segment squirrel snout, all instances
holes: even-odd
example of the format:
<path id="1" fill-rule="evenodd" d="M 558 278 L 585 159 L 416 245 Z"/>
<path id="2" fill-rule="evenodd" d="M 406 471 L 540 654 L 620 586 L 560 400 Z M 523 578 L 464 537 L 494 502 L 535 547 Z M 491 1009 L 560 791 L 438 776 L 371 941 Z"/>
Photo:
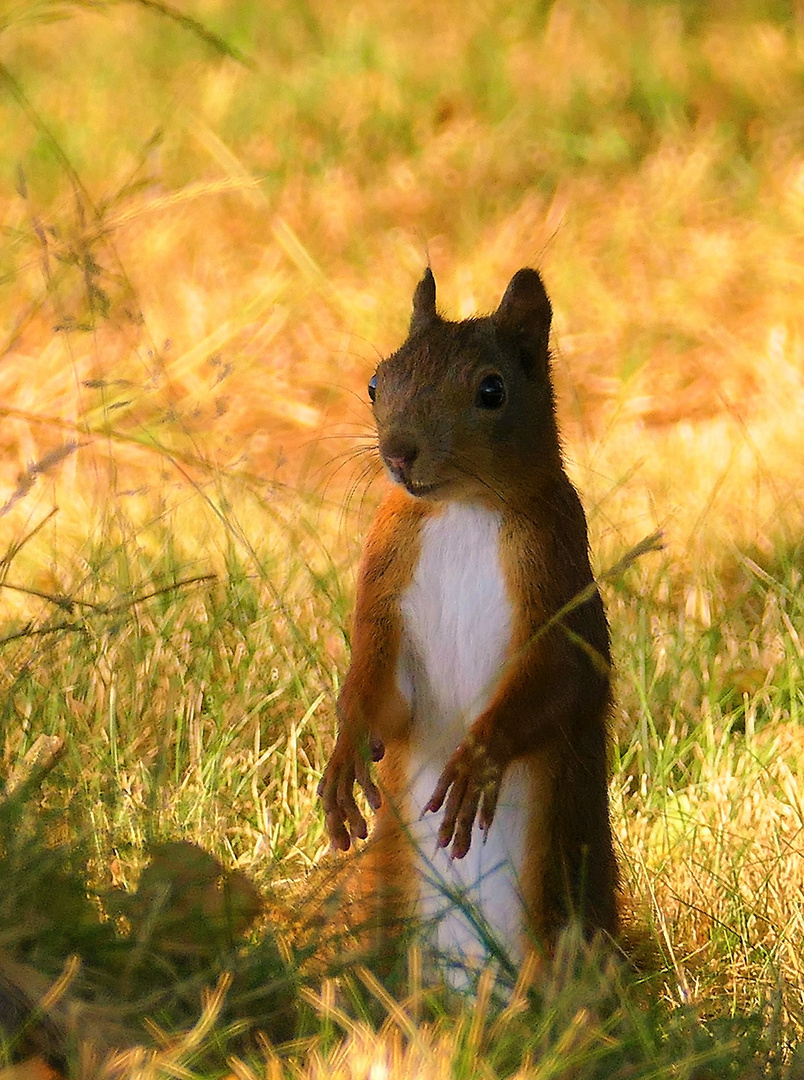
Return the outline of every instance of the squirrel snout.
<path id="1" fill-rule="evenodd" d="M 412 441 L 405 439 L 400 439 L 390 442 L 381 448 L 382 457 L 391 472 L 397 479 L 404 480 L 409 477 L 410 470 L 419 453 L 418 448 Z"/>

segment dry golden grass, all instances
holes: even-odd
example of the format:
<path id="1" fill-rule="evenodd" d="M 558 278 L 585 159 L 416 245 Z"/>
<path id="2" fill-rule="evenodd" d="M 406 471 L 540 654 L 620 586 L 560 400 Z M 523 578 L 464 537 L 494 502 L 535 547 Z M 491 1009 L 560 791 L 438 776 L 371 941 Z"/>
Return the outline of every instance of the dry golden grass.
<path id="1" fill-rule="evenodd" d="M 169 787 L 189 835 L 211 827 L 241 864 L 256 869 L 266 845 L 298 867 L 319 861 L 325 851 L 313 791 L 323 749 L 304 724 L 330 725 L 344 642 L 323 620 L 343 617 L 342 593 L 325 609 L 291 564 L 348 581 L 375 493 L 353 452 L 372 428 L 364 387 L 377 359 L 403 339 L 413 287 L 429 258 L 444 311 L 456 318 L 495 307 L 510 276 L 524 264 L 542 268 L 554 306 L 554 363 L 568 463 L 589 511 L 599 566 L 660 527 L 667 551 L 607 596 L 620 658 L 623 754 L 614 799 L 628 891 L 668 955 L 668 997 L 716 1012 L 715 1000 L 750 1009 L 780 988 L 789 1019 L 804 1025 L 801 825 L 801 564 L 804 398 L 804 154 L 800 132 L 803 25 L 759 4 L 696 14 L 684 4 L 556 2 L 541 15 L 497 3 L 482 15 L 448 4 L 436 34 L 429 5 L 287 5 L 269 18 L 256 6 L 209 1 L 190 7 L 257 62 L 254 70 L 210 55 L 177 28 L 167 30 L 135 5 L 110 4 L 54 24 L 21 21 L 38 6 L 20 4 L 0 29 L 3 257 L 0 296 L 0 548 L 4 591 L 6 621 L 41 620 L 53 604 L 30 590 L 74 598 L 108 586 L 90 567 L 94 547 L 137 555 L 139 584 L 166 559 L 196 574 L 225 569 L 234 546 L 257 566 L 267 551 L 282 567 L 282 610 L 249 655 L 256 670 L 278 669 L 282 718 L 298 715 L 282 745 L 283 765 L 261 792 L 260 689 L 221 668 L 221 725 L 238 735 L 218 771 L 247 778 L 211 794 L 204 788 L 203 675 L 187 675 L 197 644 L 192 627 L 215 619 L 189 602 L 172 629 L 170 655 L 137 652 L 142 638 L 168 633 L 147 614 L 111 639 L 91 687 L 68 707 L 78 727 L 108 713 L 109 670 L 132 703 L 144 681 L 160 714 L 180 705 L 192 736 L 188 772 Z M 376 1043 L 356 1030 L 349 1051 L 310 1065 L 307 1075 L 373 1075 L 375 1049 L 393 1076 L 435 1074 L 456 1046 Z M 117 780 L 129 801 L 102 822 L 112 834 L 130 812 L 133 843 L 147 807 L 128 762 Z M 270 573 L 256 587 L 261 611 L 280 610 Z M 250 646 L 233 635 L 220 654 L 243 657 Z M 305 628 L 308 654 L 291 643 L 294 624 Z M 235 803 L 244 820 L 224 820 Z"/>
<path id="2" fill-rule="evenodd" d="M 710 533 L 713 542 L 768 543 L 800 523 L 801 458 L 796 442 L 804 400 L 800 302 L 804 159 L 796 152 L 784 99 L 797 64 L 797 38 L 769 21 L 713 19 L 691 40 L 674 8 L 595 10 L 555 4 L 541 33 L 501 29 L 501 46 L 517 96 L 502 117 L 484 116 L 464 85 L 412 99 L 414 146 L 394 146 L 374 171 L 350 144 L 373 107 L 390 109 L 411 74 L 408 51 L 435 70 L 468 60 L 478 27 L 455 19 L 445 37 L 427 41 L 409 14 L 384 14 L 375 35 L 393 55 L 368 73 L 361 67 L 327 83 L 327 112 L 339 118 L 342 155 L 312 174 L 304 155 L 283 162 L 282 182 L 259 182 L 283 129 L 269 113 L 248 139 L 215 130 L 248 80 L 269 80 L 226 61 L 194 74 L 199 99 L 170 132 L 161 177 L 116 201 L 99 222 L 64 189 L 44 204 L 33 174 L 27 199 L 7 190 L 1 216 L 21 255 L 1 301 L 9 334 L 2 367 L 3 475 L 10 496 L 20 473 L 73 439 L 81 446 L 57 467 L 45 470 L 13 519 L 32 518 L 32 506 L 60 505 L 60 533 L 83 521 L 105 489 L 184 488 L 182 471 L 165 463 L 161 447 L 236 475 L 296 483 L 312 442 L 317 463 L 333 458 L 343 442 L 319 440 L 370 424 L 363 387 L 377 355 L 393 347 L 403 333 L 411 290 L 428 256 L 436 271 L 444 308 L 457 317 L 494 306 L 510 274 L 526 263 L 542 266 L 556 307 L 554 344 L 567 448 L 590 507 L 608 498 L 606 526 L 634 535 L 663 525 L 679 558 Z M 629 137 L 644 154 L 628 167 L 604 159 L 605 139 L 626 139 L 639 118 L 622 107 L 630 51 L 650 57 L 652 78 L 687 99 L 678 120 Z M 12 36 L 58 68 L 57 50 L 76 48 L 87 29 L 98 37 L 90 56 L 128 31 L 141 43 L 149 28 L 122 8 L 102 24 L 90 16 Z M 594 100 L 586 160 L 551 182 L 550 145 L 562 134 L 547 121 L 522 141 L 535 99 L 545 117 L 564 118 L 573 92 Z M 121 88 L 100 86 L 91 64 L 74 75 L 78 100 L 95 98 L 95 113 L 81 124 L 76 143 L 86 159 L 86 139 L 108 137 L 109 121 L 99 106 Z M 79 259 L 91 251 L 112 307 L 91 333 L 52 331 L 86 314 L 86 276 Z M 119 156 L 99 178 L 87 159 L 88 184 L 96 207 L 119 188 L 133 164 L 123 131 Z M 365 12 L 350 30 L 336 14 L 330 43 L 348 52 L 348 35 L 368 37 L 376 13 Z M 34 103 L 54 127 L 67 123 L 65 105 L 45 86 Z M 190 142 L 197 177 L 171 189 L 178 151 Z M 727 108 L 748 94 L 756 115 L 741 132 Z M 25 155 L 32 132 L 16 114 L 17 149 L 6 148 L 8 160 Z M 713 65 L 710 81 L 695 75 L 695 60 Z M 279 102 L 280 120 L 293 118 L 287 103 Z M 630 36 L 617 28 L 635 19 Z"/>

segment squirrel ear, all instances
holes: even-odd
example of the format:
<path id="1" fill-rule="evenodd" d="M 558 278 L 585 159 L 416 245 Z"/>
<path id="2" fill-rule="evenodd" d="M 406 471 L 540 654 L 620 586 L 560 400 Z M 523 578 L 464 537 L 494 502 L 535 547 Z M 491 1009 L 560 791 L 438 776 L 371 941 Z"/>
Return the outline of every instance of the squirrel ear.
<path id="1" fill-rule="evenodd" d="M 410 326 L 410 335 L 422 329 L 438 319 L 436 308 L 436 283 L 430 267 L 428 266 L 414 293 L 413 302 L 413 308 Z"/>
<path id="2" fill-rule="evenodd" d="M 511 280 L 497 310 L 491 318 L 496 328 L 517 338 L 523 346 L 528 369 L 547 359 L 549 335 L 552 313 L 551 306 L 540 275 L 535 269 L 523 268 L 517 272 Z"/>

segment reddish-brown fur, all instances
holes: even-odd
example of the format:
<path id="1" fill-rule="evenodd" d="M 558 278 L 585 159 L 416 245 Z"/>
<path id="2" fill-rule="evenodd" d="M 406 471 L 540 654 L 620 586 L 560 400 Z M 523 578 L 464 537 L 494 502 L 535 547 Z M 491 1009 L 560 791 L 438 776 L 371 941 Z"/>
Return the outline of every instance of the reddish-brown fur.
<path id="1" fill-rule="evenodd" d="M 608 626 L 589 565 L 586 523 L 581 504 L 563 469 L 555 419 L 547 343 L 551 311 L 538 274 L 522 270 L 513 280 L 497 312 L 488 318 L 450 324 L 435 313 L 435 284 L 428 272 L 417 290 L 409 340 L 378 369 L 376 415 L 382 455 L 398 483 L 384 500 L 364 547 L 354 621 L 352 663 L 339 700 L 339 737 L 320 787 L 333 846 L 344 849 L 368 831 L 353 799 L 356 780 L 378 813 L 365 876 L 382 921 L 389 926 L 411 910 L 414 884 L 413 855 L 399 820 L 406 812 L 406 761 L 418 733 L 396 677 L 402 632 L 399 602 L 416 569 L 423 523 L 450 499 L 485 505 L 501 515 L 500 558 L 514 614 L 514 630 L 508 660 L 491 701 L 476 718 L 442 773 L 428 810 L 443 813 L 439 842 L 460 858 L 471 845 L 473 825 L 491 826 L 502 777 L 510 761 L 526 761 L 536 794 L 522 887 L 529 920 L 524 929 L 548 951 L 558 929 L 575 915 L 589 932 L 617 930 L 616 866 L 610 829 L 607 790 L 607 722 L 610 705 Z M 489 371 L 504 378 L 508 396 L 492 416 L 475 404 L 476 384 Z M 371 779 L 367 759 L 383 751 L 377 790 Z"/>

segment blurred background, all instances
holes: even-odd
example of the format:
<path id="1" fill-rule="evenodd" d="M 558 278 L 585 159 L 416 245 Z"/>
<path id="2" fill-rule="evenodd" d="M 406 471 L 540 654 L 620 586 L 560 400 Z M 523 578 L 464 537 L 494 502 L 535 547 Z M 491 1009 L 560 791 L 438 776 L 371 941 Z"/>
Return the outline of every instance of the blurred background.
<path id="1" fill-rule="evenodd" d="M 6 0 L 0 11 L 0 411 L 0 533 L 11 546 L 47 520 L 17 559 L 41 583 L 68 570 L 51 552 L 75 549 L 106 514 L 108 498 L 144 536 L 155 515 L 177 514 L 175 544 L 202 563 L 216 546 L 221 504 L 239 505 L 253 542 L 264 533 L 263 505 L 314 494 L 335 513 L 330 546 L 338 550 L 362 524 L 342 528 L 344 507 L 365 499 L 367 457 L 349 455 L 371 428 L 365 386 L 377 360 L 404 338 L 413 287 L 429 259 L 438 280 L 440 307 L 454 319 L 495 307 L 511 275 L 524 264 L 541 267 L 555 308 L 553 351 L 568 462 L 593 519 L 597 545 L 619 547 L 661 526 L 681 561 L 737 542 L 759 549 L 794 543 L 800 532 L 804 393 L 801 290 L 804 228 L 804 9 L 770 0 L 733 0 L 720 4 L 568 0 L 474 5 L 286 0 L 266 6 L 246 0 L 133 0 Z"/>
<path id="2" fill-rule="evenodd" d="M 659 1038 L 674 1076 L 682 1059 L 667 1034 L 682 1016 L 734 1016 L 742 1046 L 748 1009 L 768 1047 L 804 1032 L 802 785 L 804 770 L 804 512 L 804 6 L 768 0 L 556 0 L 552 2 L 425 0 L 0 0 L 0 832 L 0 937 L 53 979 L 72 955 L 109 974 L 96 938 L 140 951 L 136 918 L 114 923 L 150 852 L 186 883 L 177 849 L 248 873 L 271 908 L 270 926 L 288 926 L 287 956 L 338 950 L 336 918 L 322 928 L 320 894 L 306 914 L 299 897 L 328 858 L 316 787 L 332 744 L 338 688 L 349 659 L 349 616 L 361 539 L 382 490 L 365 387 L 377 362 L 405 338 L 413 290 L 429 260 L 443 313 L 455 319 L 493 310 L 519 267 L 538 266 L 554 305 L 552 351 L 566 461 L 583 499 L 613 636 L 617 684 L 612 730 L 612 815 L 621 857 L 623 893 L 666 960 L 658 991 L 670 1023 L 639 1020 L 638 1055 Z M 665 548 L 610 576 L 606 570 L 658 529 Z M 569 1032 L 595 999 L 581 996 L 568 1011 Z M 266 986 L 264 943 L 248 969 Z M 40 736 L 54 746 L 46 769 L 35 764 Z M 694 1036 L 688 1074 L 704 1068 Z M 617 1056 L 606 1019 L 599 1046 Z M 60 893 L 78 900 L 72 912 L 53 905 Z"/>

